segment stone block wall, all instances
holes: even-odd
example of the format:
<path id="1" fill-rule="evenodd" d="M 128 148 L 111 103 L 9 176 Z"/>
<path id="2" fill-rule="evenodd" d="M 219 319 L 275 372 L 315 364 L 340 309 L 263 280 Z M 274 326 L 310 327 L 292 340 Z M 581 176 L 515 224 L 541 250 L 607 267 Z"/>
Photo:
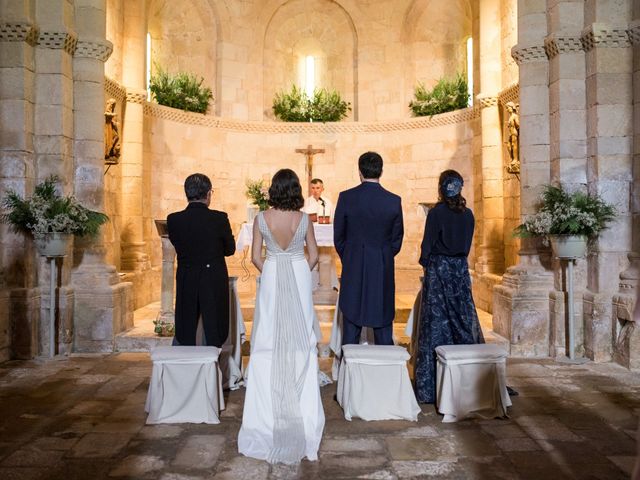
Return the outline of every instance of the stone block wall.
<path id="1" fill-rule="evenodd" d="M 379 151 L 385 162 L 382 182 L 385 188 L 402 196 L 406 239 L 396 261 L 399 277 L 398 291 L 416 293 L 421 269 L 417 263 L 425 219 L 420 203 L 437 201 L 437 179 L 442 169 L 455 168 L 465 177 L 465 195 L 472 206 L 474 201 L 473 140 L 478 128 L 478 110 L 466 110 L 429 119 L 419 119 L 387 124 L 289 124 L 265 122 L 238 122 L 184 113 L 152 104 L 145 104 L 144 157 L 150 162 L 149 209 L 144 212 L 144 224 L 151 226 L 155 218 L 164 219 L 169 212 L 185 208 L 183 181 L 190 173 L 201 172 L 210 176 L 214 186 L 213 207 L 228 212 L 235 235 L 247 216 L 247 200 L 244 193 L 246 179 L 269 179 L 280 168 L 292 168 L 303 179 L 306 159 L 294 150 L 311 144 L 326 151 L 315 156 L 313 175 L 323 179 L 326 193 L 335 203 L 339 192 L 358 184 L 357 157 L 367 150 Z M 152 264 L 159 265 L 161 257 L 161 242 L 154 229 L 146 239 Z M 238 252 L 229 262 L 234 273 L 241 274 L 240 262 L 243 252 Z M 240 282 L 240 288 L 252 288 L 252 282 Z"/>
<path id="2" fill-rule="evenodd" d="M 111 52 L 112 45 L 104 39 L 106 14 L 103 0 L 9 0 L 0 4 L 0 113 L 2 128 L 0 136 L 0 198 L 11 188 L 23 196 L 30 196 L 35 185 L 51 175 L 59 176 L 57 187 L 61 194 L 73 194 L 85 207 L 103 211 L 104 119 L 104 62 Z M 49 264 L 35 253 L 30 236 L 13 233 L 4 224 L 0 228 L 0 361 L 11 357 L 30 358 L 48 353 L 51 340 L 48 326 L 49 310 Z M 76 334 L 78 326 L 84 320 L 92 322 L 94 326 L 108 324 L 117 326 L 121 324 L 120 311 L 113 308 L 96 315 L 94 303 L 80 300 L 84 289 L 91 286 L 93 295 L 113 296 L 113 284 L 127 294 L 128 285 L 119 283 L 113 267 L 104 263 L 104 249 L 101 235 L 93 239 L 76 240 L 69 248 L 65 260 L 57 262 L 58 283 L 56 290 L 58 352 L 64 355 L 81 342 Z M 91 278 L 91 282 L 79 281 L 84 275 Z"/>
<path id="3" fill-rule="evenodd" d="M 508 269 L 494 296 L 494 327 L 510 336 L 513 353 L 567 355 L 566 322 L 573 322 L 576 332 L 576 353 L 598 361 L 615 360 L 629 367 L 637 366 L 639 341 L 631 311 L 639 278 L 638 259 L 633 222 L 635 204 L 633 190 L 639 175 L 633 165 L 633 139 L 636 120 L 632 112 L 635 104 L 633 72 L 638 69 L 634 57 L 637 42 L 636 25 L 640 7 L 633 1 L 600 1 L 586 2 L 560 0 L 544 4 L 537 2 L 520 2 L 518 16 L 518 44 L 511 52 L 519 65 L 521 118 L 522 184 L 522 214 L 534 213 L 536 195 L 545 183 L 562 184 L 565 188 L 597 194 L 616 207 L 617 216 L 611 226 L 594 239 L 586 259 L 578 259 L 576 267 L 575 318 L 566 318 L 566 263 L 550 259 L 549 251 L 537 242 L 523 241 L 518 264 Z M 516 331 L 522 317 L 529 329 Z"/>

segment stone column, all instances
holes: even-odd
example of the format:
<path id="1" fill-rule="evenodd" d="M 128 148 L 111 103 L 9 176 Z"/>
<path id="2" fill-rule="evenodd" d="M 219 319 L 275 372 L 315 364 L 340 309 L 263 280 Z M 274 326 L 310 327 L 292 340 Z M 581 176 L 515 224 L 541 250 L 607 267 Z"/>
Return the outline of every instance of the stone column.
<path id="1" fill-rule="evenodd" d="M 503 182 L 502 139 L 497 94 L 501 89 L 501 34 L 500 27 L 501 21 L 500 0 L 483 0 L 480 4 L 480 88 L 482 92 L 476 97 L 481 108 L 481 168 L 482 182 L 481 186 L 482 204 L 482 213 L 478 216 L 481 239 L 480 251 L 475 266 L 476 273 L 480 274 L 480 278 L 487 274 L 502 274 L 504 270 L 504 256 L 503 237 L 504 233 Z M 491 283 L 489 283 L 484 294 L 487 306 L 491 304 Z"/>
<path id="2" fill-rule="evenodd" d="M 145 88 L 146 27 L 145 0 L 127 0 L 124 5 L 125 12 L 124 34 L 123 83 L 127 91 L 126 112 L 124 116 L 122 149 L 120 166 L 122 179 L 121 185 L 123 225 L 121 244 L 122 251 L 121 260 L 121 269 L 125 271 L 137 271 L 148 270 L 150 266 L 144 234 L 143 196 L 144 192 L 143 179 L 143 104 L 147 95 Z"/>
<path id="3" fill-rule="evenodd" d="M 105 39 L 105 23 L 106 19 L 105 0 L 75 0 L 76 27 L 78 34 L 78 47 L 73 61 L 74 81 L 74 149 L 75 159 L 74 183 L 76 196 L 88 208 L 104 212 L 104 63 L 112 51 L 112 44 Z M 75 290 L 75 321 L 74 350 L 80 352 L 109 352 L 113 350 L 113 336 L 133 324 L 133 304 L 130 283 L 120 282 L 114 266 L 106 264 L 103 233 L 96 238 L 77 241 L 74 262 L 77 266 L 71 276 Z"/>
<path id="4" fill-rule="evenodd" d="M 38 0 L 35 5 L 36 18 L 39 29 L 38 44 L 36 49 L 35 78 L 34 145 L 37 181 L 41 182 L 51 175 L 58 175 L 61 193 L 68 194 L 73 191 L 73 139 L 74 125 L 73 110 L 74 106 L 73 91 L 73 58 L 77 43 L 74 18 L 73 3 L 69 0 L 54 0 L 48 1 Z M 69 285 L 72 260 L 72 246 L 70 245 L 67 257 L 57 263 L 58 269 L 58 327 L 59 353 L 69 353 L 71 346 L 73 307 L 73 288 Z M 39 278 L 42 295 L 40 335 L 39 336 L 39 352 L 48 352 L 50 341 L 50 330 L 48 326 L 50 305 L 50 267 L 44 257 L 37 257 L 39 264 Z"/>
<path id="5" fill-rule="evenodd" d="M 161 235 L 162 249 L 162 268 L 161 291 L 161 306 L 158 320 L 165 322 L 175 322 L 174 297 L 175 273 L 174 268 L 176 252 L 174 247 L 167 235 Z"/>
<path id="6" fill-rule="evenodd" d="M 583 22 L 584 4 L 583 0 L 547 0 L 547 20 L 549 33 L 544 41 L 545 48 L 549 61 L 550 140 L 551 178 L 552 184 L 561 185 L 570 191 L 584 190 L 587 182 L 586 158 L 587 154 L 586 124 L 585 60 L 581 37 Z M 554 259 L 554 289 L 550 294 L 550 334 L 551 356 L 562 356 L 566 354 L 567 341 L 565 333 L 566 316 L 567 264 Z M 574 289 L 574 316 L 571 320 L 575 328 L 575 343 L 577 356 L 581 356 L 583 352 L 582 303 L 582 295 L 586 287 L 586 260 L 581 259 L 576 262 Z"/>
<path id="7" fill-rule="evenodd" d="M 630 25 L 628 32 L 630 40 L 633 46 L 633 104 L 634 116 L 633 129 L 634 135 L 633 148 L 631 205 L 632 239 L 632 251 L 628 256 L 630 265 L 620 276 L 619 292 L 613 297 L 613 317 L 619 330 L 614 347 L 614 357 L 615 361 L 629 368 L 640 369 L 640 327 L 637 323 L 638 319 L 633 317 L 635 303 L 640 300 L 637 295 L 640 282 L 640 120 L 640 66 L 640 3 L 636 2 L 634 9 L 634 20 Z"/>
<path id="8" fill-rule="evenodd" d="M 30 195 L 35 184 L 34 119 L 35 92 L 34 87 L 35 65 L 35 47 L 38 37 L 38 31 L 34 16 L 35 5 L 33 0 L 7 0 L 0 3 L 0 98 L 0 188 L 0 198 L 11 188 L 22 195 Z M 40 315 L 40 291 L 37 280 L 34 247 L 22 234 L 14 234 L 7 225 L 0 224 L 0 362 L 13 358 L 32 358 L 38 354 L 38 327 Z"/>
<path id="9" fill-rule="evenodd" d="M 540 193 L 540 186 L 549 182 L 549 119 L 548 64 L 543 42 L 547 34 L 546 5 L 542 2 L 532 2 L 528 0 L 518 0 L 518 43 L 512 50 L 512 55 L 519 66 L 520 100 L 521 207 L 521 215 L 523 219 L 534 212 Z M 551 273 L 542 265 L 541 260 L 548 261 L 548 256 L 540 256 L 538 243 L 531 240 L 522 240 L 518 264 L 509 268 L 503 276 L 503 283 L 494 288 L 493 330 L 510 341 L 512 355 L 545 356 L 549 354 L 549 291 L 554 287 Z"/>
<path id="10" fill-rule="evenodd" d="M 631 250 L 632 225 L 629 199 L 631 195 L 632 175 L 633 104 L 632 81 L 633 61 L 627 29 L 631 19 L 632 1 L 594 0 L 585 3 L 585 28 L 582 35 L 586 58 L 588 160 L 587 180 L 589 193 L 601 195 L 604 200 L 616 206 L 618 216 L 609 229 L 600 234 L 591 249 L 588 260 L 588 291 L 584 296 L 585 354 L 595 361 L 607 361 L 612 359 L 613 347 L 619 335 L 619 324 L 612 311 L 613 297 L 617 292 L 620 281 L 621 266 L 626 263 L 628 254 Z"/>

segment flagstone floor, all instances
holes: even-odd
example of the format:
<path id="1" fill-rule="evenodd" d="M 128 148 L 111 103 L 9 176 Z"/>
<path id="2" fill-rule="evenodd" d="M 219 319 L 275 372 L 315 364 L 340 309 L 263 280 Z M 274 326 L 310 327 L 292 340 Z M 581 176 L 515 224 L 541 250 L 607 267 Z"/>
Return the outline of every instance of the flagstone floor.
<path id="1" fill-rule="evenodd" d="M 122 353 L 110 355 L 78 356 L 52 361 L 12 361 L 0 365 L 0 479 L 94 479 L 121 478 L 179 480 L 209 479 L 361 478 L 376 479 L 419 478 L 492 479 L 628 479 L 636 453 L 635 434 L 640 412 L 640 375 L 613 364 L 566 365 L 547 360 L 511 359 L 508 366 L 509 383 L 521 393 L 514 398 L 509 420 L 470 420 L 454 424 L 443 424 L 432 406 L 426 405 L 417 423 L 398 421 L 367 422 L 356 420 L 347 423 L 334 399 L 335 384 L 323 388 L 322 395 L 327 420 L 319 462 L 304 461 L 299 467 L 276 466 L 237 455 L 236 437 L 241 423 L 244 389 L 226 393 L 227 406 L 220 425 L 177 425 L 145 426 L 144 404 L 151 366 L 147 353 Z M 329 359 L 322 359 L 322 369 L 329 370 Z"/>

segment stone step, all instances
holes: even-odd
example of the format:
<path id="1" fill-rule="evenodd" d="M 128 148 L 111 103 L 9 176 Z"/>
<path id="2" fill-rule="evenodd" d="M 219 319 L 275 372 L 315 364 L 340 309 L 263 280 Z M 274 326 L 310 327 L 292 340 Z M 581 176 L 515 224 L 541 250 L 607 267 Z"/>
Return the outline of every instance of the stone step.
<path id="1" fill-rule="evenodd" d="M 115 336 L 114 351 L 123 352 L 146 352 L 157 346 L 164 345 L 170 345 L 173 337 L 160 337 L 155 334 L 153 320 L 157 317 L 160 307 L 159 301 L 134 311 L 134 327 Z M 319 320 L 322 338 L 319 344 L 319 353 L 321 357 L 329 357 L 329 345 L 335 309 L 335 306 L 316 306 L 315 310 Z M 492 315 L 486 312 L 478 310 L 479 319 L 483 330 L 486 342 L 499 345 L 509 351 L 509 341 L 492 331 Z M 399 344 L 407 346 L 410 340 L 405 334 L 406 323 L 410 310 L 405 303 L 396 309 L 396 320 L 394 324 L 394 336 Z M 250 342 L 249 342 L 253 325 L 253 305 L 244 302 L 241 306 L 246 328 L 247 341 L 243 346 L 243 355 L 249 355 Z"/>
<path id="2" fill-rule="evenodd" d="M 114 351 L 123 352 L 140 352 L 149 351 L 153 348 L 160 345 L 170 345 L 172 340 L 170 337 L 160 337 L 155 334 L 153 320 L 157 317 L 160 306 L 156 301 L 134 312 L 134 327 L 115 336 Z M 323 337 L 319 347 L 321 354 L 327 351 L 335 312 L 335 306 L 316 305 L 315 309 L 320 325 Z M 250 339 L 253 323 L 254 309 L 253 305 L 244 303 L 241 307 L 248 339 Z M 397 308 L 396 313 L 396 337 L 404 331 L 410 308 Z M 242 349 L 248 353 L 249 342 Z"/>
<path id="3" fill-rule="evenodd" d="M 327 305 L 317 305 L 314 307 L 319 323 L 326 322 L 332 323 L 335 313 L 335 306 Z M 393 323 L 406 325 L 408 317 L 411 311 L 411 307 L 398 307 L 396 310 L 396 315 Z M 241 307 L 243 318 L 245 323 L 253 321 L 254 313 L 254 309 L 253 305 L 244 305 Z"/>

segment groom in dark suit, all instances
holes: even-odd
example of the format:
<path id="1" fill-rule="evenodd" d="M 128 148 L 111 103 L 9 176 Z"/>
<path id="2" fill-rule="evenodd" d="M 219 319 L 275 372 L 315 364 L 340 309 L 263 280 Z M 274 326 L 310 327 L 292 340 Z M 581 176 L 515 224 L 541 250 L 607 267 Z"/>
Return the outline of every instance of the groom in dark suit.
<path id="1" fill-rule="evenodd" d="M 188 203 L 185 210 L 170 214 L 167 218 L 167 223 L 169 238 L 176 250 L 178 263 L 176 275 L 175 338 L 178 345 L 195 345 L 198 323 L 201 318 L 207 345 L 219 347 L 227 340 L 229 325 L 229 301 L 228 272 L 224 256 L 234 255 L 235 244 L 227 214 L 221 211 L 212 210 L 208 208 L 211 202 L 212 186 L 210 179 L 205 175 L 197 173 L 186 178 L 184 188 Z"/>
<path id="2" fill-rule="evenodd" d="M 395 291 L 394 258 L 400 251 L 403 238 L 403 217 L 400 197 L 386 190 L 380 185 L 383 163 L 382 157 L 374 152 L 365 152 L 359 159 L 360 185 L 340 193 L 334 215 L 334 244 L 342 263 L 342 274 L 339 307 L 344 315 L 342 344 L 358 344 L 362 326 L 373 327 L 376 345 L 393 345 L 393 321 L 395 314 Z"/>

